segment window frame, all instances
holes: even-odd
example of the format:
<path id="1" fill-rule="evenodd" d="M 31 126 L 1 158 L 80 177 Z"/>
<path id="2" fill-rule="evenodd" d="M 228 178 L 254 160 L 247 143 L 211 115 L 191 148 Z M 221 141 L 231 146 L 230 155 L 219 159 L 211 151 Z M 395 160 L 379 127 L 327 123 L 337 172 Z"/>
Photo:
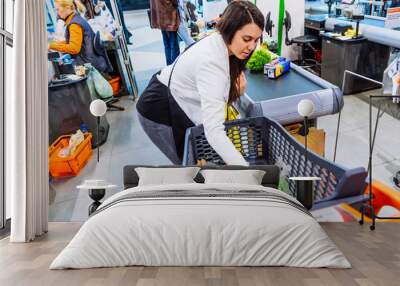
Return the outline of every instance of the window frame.
<path id="1" fill-rule="evenodd" d="M 0 236 L 9 231 L 10 222 L 6 217 L 6 200 L 5 177 L 5 125 L 5 94 L 6 88 L 5 84 L 6 66 L 6 50 L 7 46 L 13 48 L 13 34 L 7 31 L 6 30 L 6 0 L 0 0 L 0 63 L 3 63 L 0 67 Z M 13 2 L 12 5 L 16 4 L 14 0 L 7 0 Z"/>

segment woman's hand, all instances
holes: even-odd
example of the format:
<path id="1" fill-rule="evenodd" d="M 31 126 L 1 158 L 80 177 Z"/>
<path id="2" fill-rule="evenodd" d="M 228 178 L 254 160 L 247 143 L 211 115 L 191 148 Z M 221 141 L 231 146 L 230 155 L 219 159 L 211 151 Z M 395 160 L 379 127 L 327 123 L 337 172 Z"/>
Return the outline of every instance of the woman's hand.
<path id="1" fill-rule="evenodd" d="M 239 77 L 237 81 L 237 86 L 239 90 L 241 96 L 245 93 L 247 86 L 247 82 L 244 72 L 242 72 Z"/>

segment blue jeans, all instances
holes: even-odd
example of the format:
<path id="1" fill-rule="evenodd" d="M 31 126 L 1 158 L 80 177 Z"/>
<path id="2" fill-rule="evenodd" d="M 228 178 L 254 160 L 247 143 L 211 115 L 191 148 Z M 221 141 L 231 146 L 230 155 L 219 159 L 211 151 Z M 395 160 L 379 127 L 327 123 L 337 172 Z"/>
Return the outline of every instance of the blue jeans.
<path id="1" fill-rule="evenodd" d="M 167 31 L 162 31 L 162 34 L 167 65 L 168 65 L 172 64 L 179 55 L 180 53 L 178 38 L 177 32 Z"/>
<path id="2" fill-rule="evenodd" d="M 188 27 L 185 13 L 184 8 L 183 0 L 179 0 L 178 3 L 178 10 L 180 17 L 180 22 L 179 27 L 177 31 L 179 38 L 185 42 L 186 47 L 190 46 L 191 45 L 195 42 L 193 38 L 189 35 L 188 31 Z"/>
<path id="3" fill-rule="evenodd" d="M 179 36 L 185 43 L 186 47 L 187 47 L 195 43 L 194 39 L 190 36 L 187 30 L 187 24 L 182 21 L 181 21 L 177 32 Z"/>

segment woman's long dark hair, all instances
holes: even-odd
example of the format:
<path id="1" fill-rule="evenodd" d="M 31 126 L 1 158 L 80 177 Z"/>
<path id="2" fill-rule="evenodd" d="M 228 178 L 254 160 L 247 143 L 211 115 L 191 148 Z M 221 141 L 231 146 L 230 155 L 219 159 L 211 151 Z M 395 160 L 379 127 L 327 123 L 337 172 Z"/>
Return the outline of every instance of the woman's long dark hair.
<path id="1" fill-rule="evenodd" d="M 244 26 L 251 23 L 255 23 L 262 31 L 264 28 L 264 17 L 260 10 L 255 5 L 248 1 L 237 0 L 230 3 L 224 11 L 218 24 L 217 28 L 221 35 L 227 45 L 231 44 L 235 34 L 239 30 Z M 229 56 L 230 68 L 230 74 L 231 82 L 228 103 L 232 103 L 239 99 L 240 95 L 240 91 L 237 85 L 241 72 L 245 70 L 246 63 L 251 56 L 251 53 L 248 58 L 244 60 L 239 59 L 233 55 Z"/>

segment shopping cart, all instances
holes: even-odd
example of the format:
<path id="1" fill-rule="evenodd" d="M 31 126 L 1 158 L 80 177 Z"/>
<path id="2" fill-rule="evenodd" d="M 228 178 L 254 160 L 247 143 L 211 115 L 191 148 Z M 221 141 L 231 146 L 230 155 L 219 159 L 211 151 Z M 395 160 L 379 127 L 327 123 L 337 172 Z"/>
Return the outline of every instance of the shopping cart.
<path id="1" fill-rule="evenodd" d="M 363 201 L 367 198 L 363 193 L 366 186 L 367 171 L 364 167 L 349 169 L 332 162 L 308 150 L 306 161 L 305 154 L 305 148 L 295 139 L 276 121 L 263 117 L 256 117 L 237 120 L 225 123 L 227 135 L 244 157 L 251 165 L 274 164 L 283 164 L 288 166 L 288 177 L 303 176 L 314 176 L 322 178 L 314 187 L 314 200 L 316 204 L 314 208 L 320 208 L 339 203 L 353 203 Z M 186 136 L 183 165 L 192 165 L 203 159 L 209 163 L 221 165 L 225 163 L 209 144 L 204 134 L 203 125 L 187 129 Z M 289 193 L 295 195 L 295 185 L 294 181 L 289 181 Z"/>

